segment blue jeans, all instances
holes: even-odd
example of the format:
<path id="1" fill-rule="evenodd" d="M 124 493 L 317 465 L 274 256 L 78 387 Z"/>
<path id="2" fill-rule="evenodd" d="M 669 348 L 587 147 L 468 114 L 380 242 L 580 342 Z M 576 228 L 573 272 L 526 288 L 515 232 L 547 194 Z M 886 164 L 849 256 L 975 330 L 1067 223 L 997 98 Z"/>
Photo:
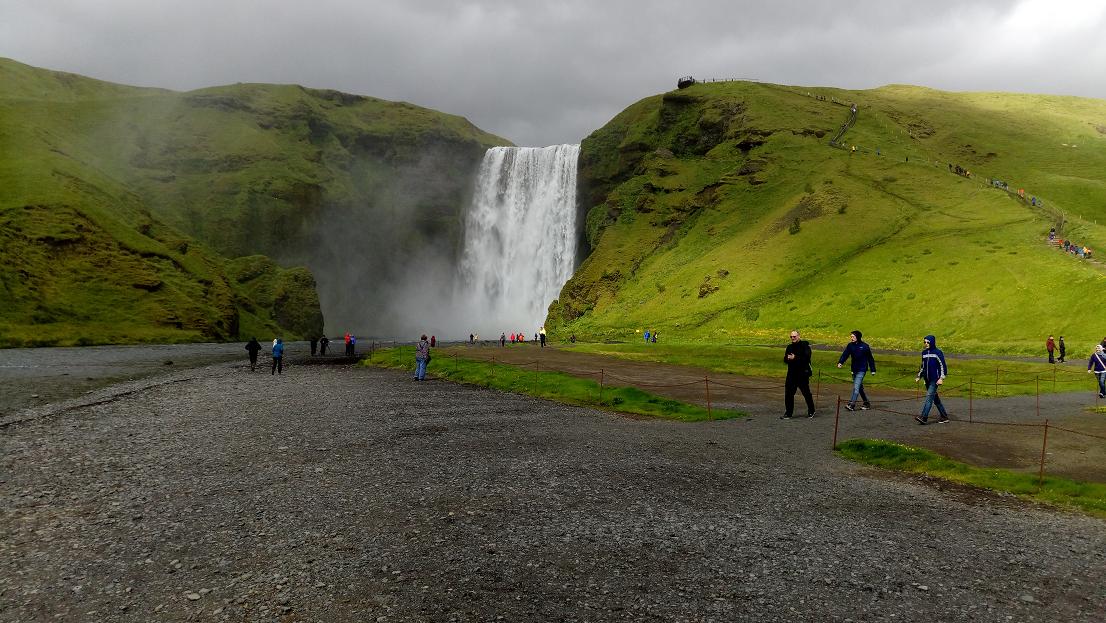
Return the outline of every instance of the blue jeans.
<path id="1" fill-rule="evenodd" d="M 1096 372 L 1095 375 L 1098 381 L 1099 387 L 1099 395 L 1106 394 L 1106 372 Z"/>
<path id="2" fill-rule="evenodd" d="M 942 417 L 947 417 L 947 413 L 937 393 L 938 387 L 937 382 L 927 382 L 926 387 L 926 395 L 921 414 L 923 420 L 927 419 L 932 406 L 936 405 L 937 408 Z"/>
<path id="3" fill-rule="evenodd" d="M 865 369 L 864 371 L 854 372 L 853 385 L 853 391 L 851 396 L 850 403 L 854 405 L 858 396 L 860 396 L 864 405 L 869 405 L 870 403 L 863 386 L 863 381 L 867 371 Z"/>
<path id="4" fill-rule="evenodd" d="M 427 364 L 428 363 L 425 359 L 421 360 L 416 359 L 415 380 L 423 380 L 425 379 Z"/>

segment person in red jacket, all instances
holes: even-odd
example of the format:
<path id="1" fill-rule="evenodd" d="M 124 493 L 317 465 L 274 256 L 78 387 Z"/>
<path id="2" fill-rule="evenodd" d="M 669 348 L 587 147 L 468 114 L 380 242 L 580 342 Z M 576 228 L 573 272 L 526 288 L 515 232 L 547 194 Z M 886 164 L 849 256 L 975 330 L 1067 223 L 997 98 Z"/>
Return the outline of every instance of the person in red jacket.
<path id="1" fill-rule="evenodd" d="M 1046 342 L 1046 348 L 1048 355 L 1048 359 L 1050 364 L 1055 364 L 1054 352 L 1056 347 L 1055 344 L 1054 337 L 1050 335 Z"/>

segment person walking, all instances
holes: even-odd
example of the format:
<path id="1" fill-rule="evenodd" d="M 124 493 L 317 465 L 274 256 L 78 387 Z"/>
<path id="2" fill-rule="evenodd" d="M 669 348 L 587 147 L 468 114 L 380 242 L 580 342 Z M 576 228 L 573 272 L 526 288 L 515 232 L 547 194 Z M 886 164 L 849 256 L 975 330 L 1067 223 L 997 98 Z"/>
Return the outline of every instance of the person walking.
<path id="1" fill-rule="evenodd" d="M 1063 335 L 1059 336 L 1058 349 L 1059 353 L 1058 362 L 1064 364 L 1066 356 L 1066 348 Z"/>
<path id="2" fill-rule="evenodd" d="M 791 419 L 794 411 L 794 395 L 797 388 L 805 399 L 808 412 L 807 418 L 813 418 L 816 414 L 814 401 L 809 386 L 809 379 L 812 374 L 811 364 L 812 351 L 809 342 L 800 339 L 800 333 L 797 329 L 790 332 L 790 342 L 785 351 L 784 362 L 787 366 L 787 374 L 785 384 L 785 413 L 779 419 Z"/>
<path id="3" fill-rule="evenodd" d="M 874 358 L 869 345 L 862 340 L 862 334 L 859 330 L 850 331 L 850 342 L 846 346 L 839 359 L 837 367 L 841 368 L 846 360 L 851 359 L 851 370 L 853 377 L 853 389 L 850 400 L 844 407 L 851 412 L 856 410 L 856 402 L 858 394 L 862 401 L 861 410 L 867 410 L 871 408 L 871 404 L 864 390 L 863 381 L 869 370 L 875 376 L 876 370 Z"/>
<path id="4" fill-rule="evenodd" d="M 315 356 L 317 351 L 318 342 L 318 338 L 313 335 L 310 339 L 310 352 L 311 356 Z"/>
<path id="5" fill-rule="evenodd" d="M 350 354 L 350 340 L 351 336 L 348 330 L 344 335 L 344 355 L 347 356 Z"/>
<path id="6" fill-rule="evenodd" d="M 320 339 L 320 356 L 325 356 L 328 345 L 330 341 L 327 336 L 323 335 Z"/>
<path id="7" fill-rule="evenodd" d="M 419 381 L 425 380 L 426 370 L 428 364 L 431 358 L 430 351 L 430 345 L 425 334 L 420 336 L 420 340 L 416 347 L 416 356 L 415 354 L 416 366 L 414 380 Z"/>
<path id="8" fill-rule="evenodd" d="M 947 374 L 947 367 L 943 353 L 936 345 L 935 336 L 927 335 L 924 339 L 924 347 L 921 357 L 921 366 L 915 381 L 924 380 L 926 385 L 926 396 L 920 416 L 915 416 L 915 420 L 922 425 L 928 424 L 928 416 L 932 406 L 936 405 L 940 415 L 937 423 L 947 423 L 949 419 L 946 411 L 937 393 L 938 387 L 942 385 Z"/>
<path id="9" fill-rule="evenodd" d="M 1046 348 L 1048 355 L 1048 359 L 1050 364 L 1055 364 L 1054 352 L 1056 347 L 1054 337 L 1050 335 L 1046 342 Z"/>
<path id="10" fill-rule="evenodd" d="M 1106 351 L 1101 344 L 1097 344 L 1088 362 L 1088 373 L 1092 373 L 1096 375 L 1099 386 L 1098 391 L 1099 398 L 1106 398 Z"/>
<path id="11" fill-rule="evenodd" d="M 436 335 L 431 335 L 430 340 L 430 344 L 431 348 L 436 347 Z"/>
<path id="12" fill-rule="evenodd" d="M 248 353 L 251 367 L 251 372 L 255 371 L 258 355 L 259 352 L 262 348 L 256 337 L 251 337 L 250 341 L 246 344 L 245 349 Z"/>
<path id="13" fill-rule="evenodd" d="M 546 345 L 547 337 L 545 327 L 541 325 L 539 333 L 540 339 L 540 344 L 543 349 Z"/>
<path id="14" fill-rule="evenodd" d="M 500 342 L 501 347 L 504 347 L 506 342 L 506 335 L 505 333 L 501 333 Z"/>
<path id="15" fill-rule="evenodd" d="M 277 338 L 272 348 L 272 366 L 271 375 L 276 374 L 282 374 L 282 365 L 284 346 L 283 342 L 281 338 Z"/>
<path id="16" fill-rule="evenodd" d="M 349 356 L 355 356 L 356 346 L 356 337 L 352 333 L 349 337 L 349 341 L 347 347 Z"/>

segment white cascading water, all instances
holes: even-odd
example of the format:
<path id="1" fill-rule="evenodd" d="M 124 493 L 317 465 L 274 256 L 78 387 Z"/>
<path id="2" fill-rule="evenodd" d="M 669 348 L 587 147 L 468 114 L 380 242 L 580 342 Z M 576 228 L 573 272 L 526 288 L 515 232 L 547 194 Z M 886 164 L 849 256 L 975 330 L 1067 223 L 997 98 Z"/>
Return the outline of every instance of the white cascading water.
<path id="1" fill-rule="evenodd" d="M 475 331 L 490 339 L 497 339 L 501 332 L 523 331 L 530 336 L 543 323 L 549 306 L 573 272 L 576 252 L 576 182 L 579 145 L 558 145 L 544 148 L 497 147 L 487 150 L 479 170 L 472 205 L 466 216 L 460 269 L 464 291 L 458 298 L 466 302 L 465 317 Z"/>

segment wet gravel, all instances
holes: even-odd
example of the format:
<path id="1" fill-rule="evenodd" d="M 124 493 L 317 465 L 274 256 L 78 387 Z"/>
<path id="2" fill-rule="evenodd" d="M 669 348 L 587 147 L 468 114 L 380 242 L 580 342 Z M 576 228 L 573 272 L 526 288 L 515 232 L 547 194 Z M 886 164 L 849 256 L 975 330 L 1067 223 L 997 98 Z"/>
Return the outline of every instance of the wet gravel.
<path id="1" fill-rule="evenodd" d="M 637 419 L 433 380 L 417 384 L 400 371 L 292 365 L 279 378 L 232 363 L 203 367 L 118 385 L 28 411 L 0 429 L 0 621 L 281 621 L 620 620 L 695 621 L 1102 621 L 1106 615 L 1106 522 L 1025 504 L 1015 499 L 895 477 L 838 460 L 829 451 L 832 418 L 778 420 L 765 409 L 744 420 L 689 425 Z"/>

